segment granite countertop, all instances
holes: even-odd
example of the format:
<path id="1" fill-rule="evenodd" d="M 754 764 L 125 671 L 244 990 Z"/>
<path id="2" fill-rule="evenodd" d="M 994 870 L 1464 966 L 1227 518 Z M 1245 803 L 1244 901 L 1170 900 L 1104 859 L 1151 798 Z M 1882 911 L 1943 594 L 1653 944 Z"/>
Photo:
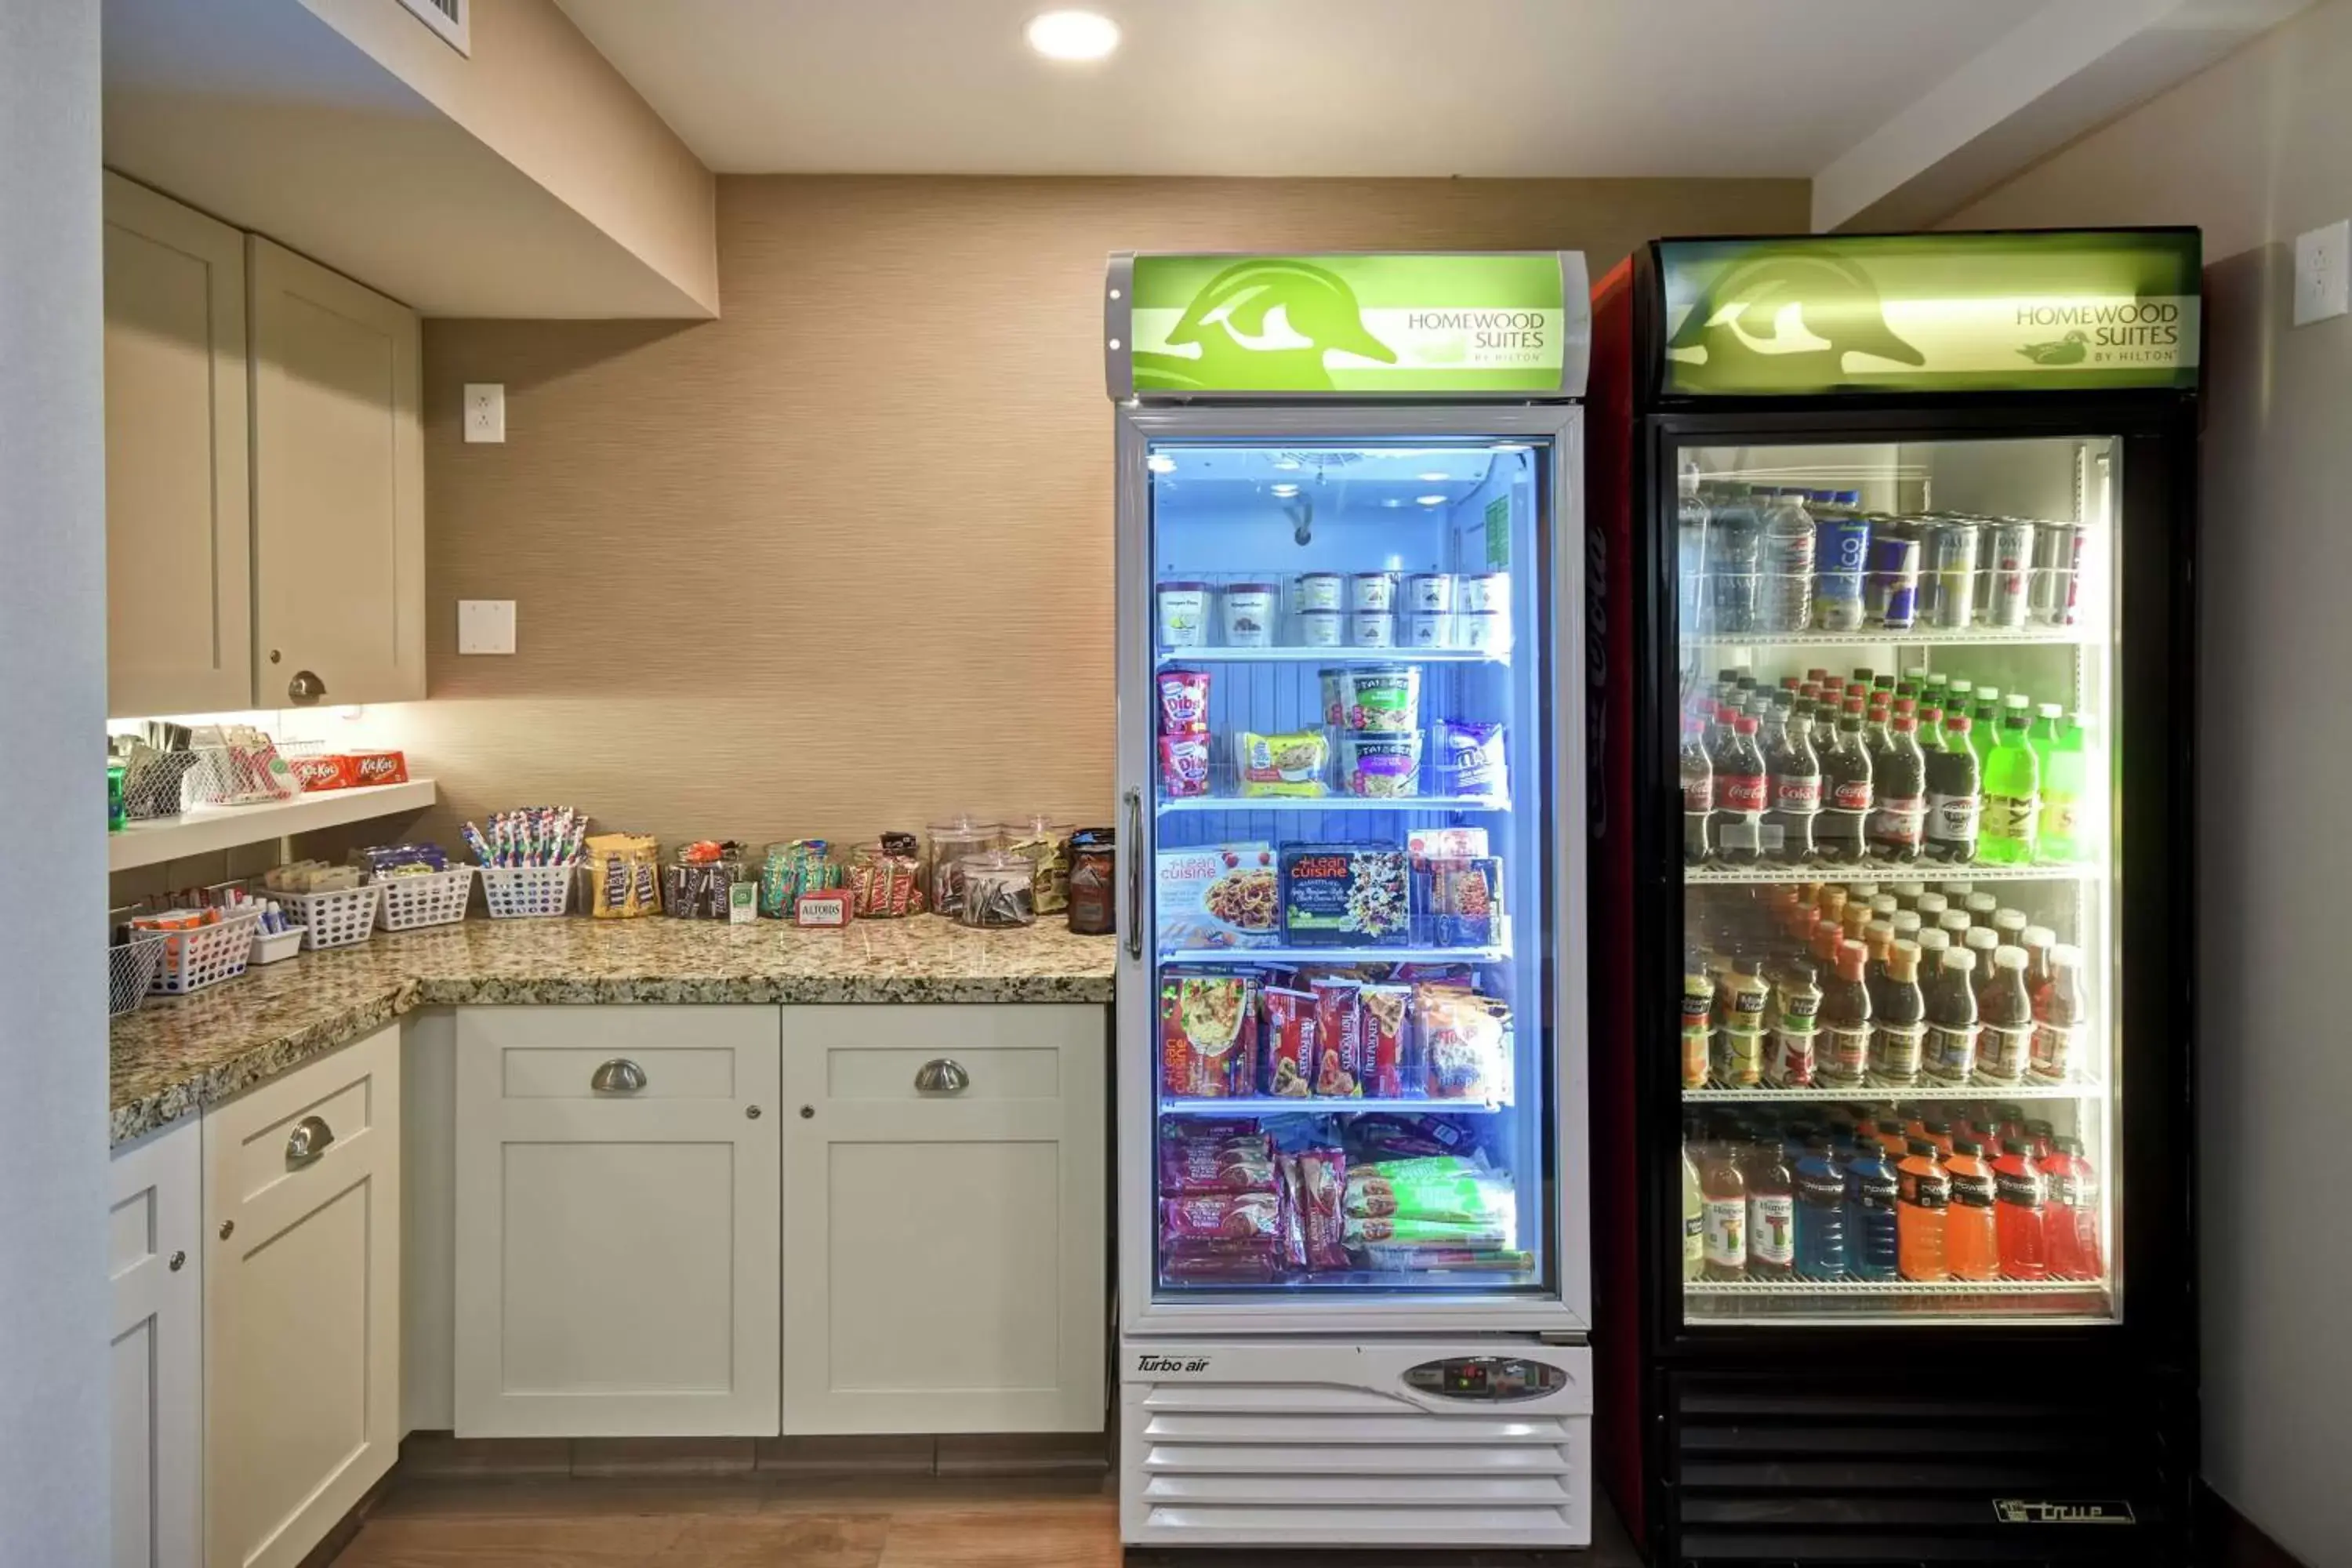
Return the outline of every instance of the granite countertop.
<path id="1" fill-rule="evenodd" d="M 154 998 L 111 1026 L 110 1135 L 119 1144 L 191 1114 L 419 1007 L 496 1004 L 1108 1003 L 1112 998 L 1117 939 L 1073 935 L 1058 924 L 1001 931 L 971 930 L 931 915 L 906 920 L 856 922 L 845 931 L 802 930 L 769 921 L 750 926 L 675 919 L 469 921 L 461 925 L 374 936 L 363 946 L 300 955 L 184 1000 Z"/>

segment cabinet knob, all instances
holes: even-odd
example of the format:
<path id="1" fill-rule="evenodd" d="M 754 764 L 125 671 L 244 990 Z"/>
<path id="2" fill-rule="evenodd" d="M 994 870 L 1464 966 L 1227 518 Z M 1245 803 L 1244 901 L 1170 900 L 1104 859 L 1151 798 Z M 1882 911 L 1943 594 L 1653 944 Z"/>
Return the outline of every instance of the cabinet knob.
<path id="1" fill-rule="evenodd" d="M 756 1121 L 761 1117 L 761 1108 L 756 1105 L 752 1105 L 746 1108 L 745 1114 L 747 1119 Z"/>
<path id="2" fill-rule="evenodd" d="M 958 1093 L 970 1086 L 970 1077 L 966 1069 L 951 1058 L 933 1058 L 919 1068 L 914 1079 L 914 1085 L 919 1091 L 929 1093 Z"/>
<path id="3" fill-rule="evenodd" d="M 627 1058 L 613 1058 L 602 1064 L 592 1075 L 591 1086 L 593 1090 L 602 1093 L 631 1093 L 643 1089 L 647 1084 L 647 1076 L 640 1065 Z"/>
<path id="4" fill-rule="evenodd" d="M 288 696 L 290 701 L 298 706 L 316 703 L 325 697 L 327 689 L 323 681 L 315 672 L 305 669 L 298 671 L 289 682 Z"/>
<path id="5" fill-rule="evenodd" d="M 232 1236 L 235 1228 L 235 1222 L 231 1220 L 225 1220 L 219 1226 L 217 1233 L 220 1239 L 226 1240 Z"/>
<path id="6" fill-rule="evenodd" d="M 183 1270 L 186 1260 L 185 1250 L 175 1250 L 169 1259 L 167 1267 L 170 1271 L 176 1272 Z"/>
<path id="7" fill-rule="evenodd" d="M 813 1119 L 815 1114 L 814 1107 L 810 1105 L 803 1105 L 799 1110 L 799 1115 L 801 1119 L 805 1120 Z"/>
<path id="8" fill-rule="evenodd" d="M 335 1140 L 335 1135 L 329 1124 L 320 1117 L 311 1114 L 301 1119 L 289 1133 L 286 1147 L 286 1160 L 289 1166 L 304 1165 L 317 1160 Z"/>

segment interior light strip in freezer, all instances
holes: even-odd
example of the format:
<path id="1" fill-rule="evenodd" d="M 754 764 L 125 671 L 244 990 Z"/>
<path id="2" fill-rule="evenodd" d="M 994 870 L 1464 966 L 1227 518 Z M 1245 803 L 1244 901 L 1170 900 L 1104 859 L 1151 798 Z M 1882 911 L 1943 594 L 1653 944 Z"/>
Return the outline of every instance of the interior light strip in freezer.
<path id="1" fill-rule="evenodd" d="M 2000 1280 L 1824 1280 L 1793 1279 L 1776 1280 L 1685 1280 L 1682 1287 L 1686 1297 L 1770 1298 L 1801 1297 L 1842 1298 L 1863 1296 L 1894 1298 L 1940 1297 L 2080 1296 L 2105 1300 L 2106 1287 L 2098 1281 L 2048 1279 L 2033 1281 Z"/>
<path id="2" fill-rule="evenodd" d="M 1160 666 L 1176 666 L 1205 662 L 1339 665 L 1448 664 L 1508 665 L 1508 654 L 1484 649 L 1323 647 L 1254 647 L 1207 646 L 1160 650 L 1156 658 Z"/>
<path id="3" fill-rule="evenodd" d="M 1506 812 L 1511 808 L 1507 798 L 1486 796 L 1413 796 L 1381 797 L 1333 795 L 1315 797 L 1208 795 L 1160 800 L 1157 808 L 1161 815 L 1210 811 L 1268 812 L 1440 812 L 1448 811 Z"/>
<path id="4" fill-rule="evenodd" d="M 2014 865 L 1921 859 L 1906 863 L 1873 862 L 1859 866 L 1841 865 L 1727 867 L 1685 867 L 1685 886 L 1834 883 L 1963 880 L 1973 882 L 2071 882 L 2095 879 L 2101 872 L 2096 865 Z"/>
<path id="5" fill-rule="evenodd" d="M 1321 963 L 1337 964 L 1368 963 L 1501 963 L 1508 961 L 1511 952 L 1507 947 L 1465 948 L 1374 946 L 1367 947 L 1340 947 L 1313 945 L 1294 947 L 1211 948 L 1162 952 L 1160 961 L 1165 965 L 1202 964 Z"/>
<path id="6" fill-rule="evenodd" d="M 1161 1114 L 1181 1116 L 1242 1117 L 1289 1114 L 1352 1114 L 1376 1112 L 1474 1114 L 1496 1113 L 1514 1109 L 1510 1101 L 1496 1103 L 1480 1100 L 1430 1098 L 1259 1097 L 1164 1100 L 1158 1107 Z"/>
<path id="7" fill-rule="evenodd" d="M 2087 626 L 2060 628 L 2032 626 L 2021 628 L 1985 628 L 1894 631 L 1883 628 L 1842 632 L 1812 630 L 1769 633 L 1718 634 L 1680 638 L 1680 647 L 1700 649 L 1729 649 L 1764 647 L 1958 647 L 1962 646 L 2071 646 L 2090 643 L 2103 636 Z"/>
<path id="8" fill-rule="evenodd" d="M 1965 1085 L 1959 1086 L 1920 1084 L 1905 1087 L 1866 1085 L 1852 1088 L 1686 1088 L 1681 1090 L 1683 1101 L 1693 1104 L 1849 1103 L 1899 1100 L 1906 1103 L 1949 1100 L 2045 1101 L 2099 1101 L 2107 1092 L 2102 1084 L 2080 1082 L 2063 1084 Z"/>

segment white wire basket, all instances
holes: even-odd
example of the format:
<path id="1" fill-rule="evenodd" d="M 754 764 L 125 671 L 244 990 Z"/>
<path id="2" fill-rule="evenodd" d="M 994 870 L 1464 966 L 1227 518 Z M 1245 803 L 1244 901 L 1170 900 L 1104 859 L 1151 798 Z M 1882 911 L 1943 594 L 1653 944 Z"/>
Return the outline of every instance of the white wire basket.
<path id="1" fill-rule="evenodd" d="M 460 922 L 466 918 L 476 867 L 457 867 L 444 871 L 381 877 L 374 885 L 383 891 L 378 924 L 386 931 L 398 931 Z"/>
<path id="2" fill-rule="evenodd" d="M 566 914 L 579 868 L 570 864 L 530 867 L 482 867 L 480 871 L 488 915 L 494 919 L 560 917 Z"/>
<path id="3" fill-rule="evenodd" d="M 307 893 L 270 890 L 267 896 L 277 900 L 303 932 L 301 945 L 307 952 L 353 945 L 366 942 L 374 930 L 382 898 L 382 887 L 369 882 L 357 888 Z"/>
<path id="4" fill-rule="evenodd" d="M 160 932 L 163 943 L 162 960 L 148 989 L 152 994 L 184 996 L 245 974 L 251 960 L 254 931 L 261 915 L 258 910 L 226 915 L 220 922 L 183 931 Z"/>
<path id="5" fill-rule="evenodd" d="M 136 1010 L 151 987 L 162 962 L 165 937 L 161 933 L 142 933 L 110 946 L 110 1016 L 121 1016 Z"/>

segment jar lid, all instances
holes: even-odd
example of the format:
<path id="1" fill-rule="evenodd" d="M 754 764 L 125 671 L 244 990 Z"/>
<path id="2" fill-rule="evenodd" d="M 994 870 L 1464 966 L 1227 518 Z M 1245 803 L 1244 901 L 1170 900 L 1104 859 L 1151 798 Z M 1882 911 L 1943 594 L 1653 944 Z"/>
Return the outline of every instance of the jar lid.
<path id="1" fill-rule="evenodd" d="M 1034 868 L 1028 857 L 1009 851 L 985 850 L 959 858 L 958 865 L 967 873 L 1019 869 L 1024 876 Z"/>
<path id="2" fill-rule="evenodd" d="M 1383 570 L 1360 572 L 1352 574 L 1357 580 L 1383 579 L 1391 579 L 1398 574 Z"/>
<path id="3" fill-rule="evenodd" d="M 935 836 L 950 834 L 971 834 L 992 835 L 1000 831 L 1000 825 L 982 821 L 967 813 L 959 814 L 953 817 L 929 825 L 929 830 Z"/>
<path id="4" fill-rule="evenodd" d="M 1228 595 L 1238 592 L 1250 592 L 1271 594 L 1276 591 L 1276 584 L 1269 582 L 1238 582 L 1227 584 L 1224 590 Z"/>

